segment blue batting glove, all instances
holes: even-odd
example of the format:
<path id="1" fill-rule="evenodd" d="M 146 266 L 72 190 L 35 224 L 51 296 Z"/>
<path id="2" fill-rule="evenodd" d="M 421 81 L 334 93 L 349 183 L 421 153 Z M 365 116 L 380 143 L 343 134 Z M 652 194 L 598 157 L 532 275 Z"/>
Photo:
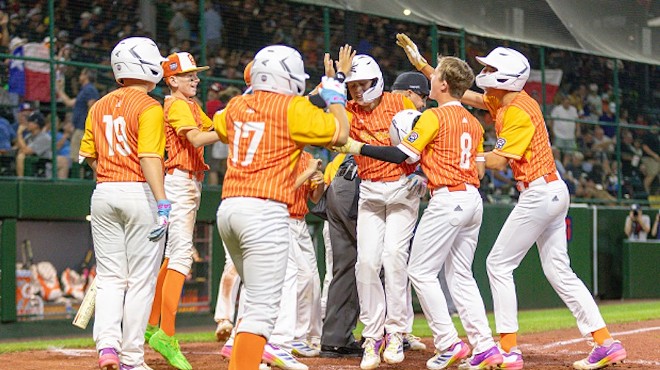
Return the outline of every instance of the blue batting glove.
<path id="1" fill-rule="evenodd" d="M 331 104 L 340 104 L 345 107 L 346 103 L 346 88 L 344 83 L 332 78 L 323 75 L 321 85 L 319 89 L 319 94 L 324 101 L 325 101 L 327 106 Z"/>
<path id="2" fill-rule="evenodd" d="M 157 203 L 158 212 L 157 215 L 157 225 L 150 233 L 148 237 L 149 241 L 155 242 L 161 239 L 165 234 L 167 230 L 169 222 L 169 217 L 171 209 L 171 202 L 168 200 L 162 200 Z"/>
<path id="3" fill-rule="evenodd" d="M 425 193 L 427 189 L 428 179 L 420 172 L 416 172 L 407 176 L 407 189 L 418 197 L 422 197 Z"/>

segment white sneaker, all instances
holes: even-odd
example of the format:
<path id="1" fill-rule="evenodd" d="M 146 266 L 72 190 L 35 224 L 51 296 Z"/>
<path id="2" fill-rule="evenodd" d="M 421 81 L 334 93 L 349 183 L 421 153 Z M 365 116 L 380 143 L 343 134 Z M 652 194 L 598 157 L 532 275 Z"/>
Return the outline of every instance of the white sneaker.
<path id="1" fill-rule="evenodd" d="M 227 319 L 221 319 L 217 322 L 217 326 L 215 332 L 216 340 L 220 342 L 226 341 L 230 336 L 233 328 L 233 324 Z"/>
<path id="2" fill-rule="evenodd" d="M 379 366 L 380 362 L 380 355 L 382 350 L 383 344 L 383 340 L 376 340 L 373 338 L 366 338 L 366 339 L 362 347 L 364 348 L 362 359 L 360 364 L 360 368 L 364 370 L 375 369 Z"/>
<path id="3" fill-rule="evenodd" d="M 262 357 L 262 361 L 263 361 L 272 367 L 276 367 L 285 370 L 308 370 L 308 366 L 300 362 L 290 353 L 288 351 L 277 346 L 269 343 L 267 343 L 264 348 L 264 352 Z"/>
<path id="4" fill-rule="evenodd" d="M 410 350 L 417 351 L 421 351 L 426 350 L 426 346 L 421 340 L 419 337 L 417 337 L 411 333 L 404 333 L 403 335 L 404 341 L 407 341 L 410 347 Z"/>
<path id="5" fill-rule="evenodd" d="M 447 349 L 448 350 L 440 351 L 436 350 L 436 354 L 430 359 L 426 362 L 427 369 L 432 370 L 439 370 L 444 369 L 461 360 L 467 358 L 470 352 L 469 346 L 461 340 L 458 341 Z"/>
<path id="6" fill-rule="evenodd" d="M 401 362 L 404 360 L 403 343 L 403 336 L 399 333 L 391 333 L 387 335 L 387 344 L 383 353 L 383 359 L 386 363 L 391 364 L 396 364 Z"/>
<path id="7" fill-rule="evenodd" d="M 259 370 L 271 370 L 271 367 L 264 363 L 261 363 L 259 366 Z"/>
<path id="8" fill-rule="evenodd" d="M 317 357 L 320 355 L 320 351 L 318 348 L 314 348 L 311 344 L 306 341 L 294 341 L 289 344 L 291 347 L 293 354 L 304 357 Z"/>

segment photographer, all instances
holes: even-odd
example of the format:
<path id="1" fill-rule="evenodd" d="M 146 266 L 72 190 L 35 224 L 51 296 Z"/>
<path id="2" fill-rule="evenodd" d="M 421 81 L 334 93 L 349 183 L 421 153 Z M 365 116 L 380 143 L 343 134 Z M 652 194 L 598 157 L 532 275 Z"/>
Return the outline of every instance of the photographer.
<path id="1" fill-rule="evenodd" d="M 648 215 L 644 215 L 641 211 L 641 207 L 637 204 L 633 204 L 631 207 L 630 213 L 626 218 L 624 230 L 629 240 L 642 241 L 647 241 L 647 236 L 650 230 L 650 218 Z"/>

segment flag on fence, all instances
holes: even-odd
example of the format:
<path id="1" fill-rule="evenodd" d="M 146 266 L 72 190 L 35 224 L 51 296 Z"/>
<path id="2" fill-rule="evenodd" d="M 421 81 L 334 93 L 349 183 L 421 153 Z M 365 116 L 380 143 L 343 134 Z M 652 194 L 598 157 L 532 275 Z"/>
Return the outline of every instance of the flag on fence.
<path id="1" fill-rule="evenodd" d="M 30 61 L 25 61 L 25 100 L 45 102 L 50 102 L 50 63 Z M 49 47 L 43 43 L 38 43 L 32 42 L 24 45 L 23 48 L 24 56 L 36 58 L 49 59 Z"/>
<path id="2" fill-rule="evenodd" d="M 555 96 L 559 88 L 563 75 L 563 71 L 560 69 L 545 69 L 545 76 L 546 104 L 552 104 Z M 540 103 L 542 98 L 542 78 L 541 71 L 532 69 L 530 72 L 530 76 L 524 88 L 524 89 L 529 95 L 533 97 Z"/>

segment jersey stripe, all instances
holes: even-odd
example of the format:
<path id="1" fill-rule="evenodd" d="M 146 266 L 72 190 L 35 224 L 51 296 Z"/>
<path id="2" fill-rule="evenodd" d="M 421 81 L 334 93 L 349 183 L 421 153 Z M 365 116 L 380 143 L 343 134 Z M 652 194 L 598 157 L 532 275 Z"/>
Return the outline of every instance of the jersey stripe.
<path id="1" fill-rule="evenodd" d="M 171 96 L 167 96 L 164 103 L 164 111 L 166 142 L 166 147 L 168 158 L 165 163 L 166 170 L 176 168 L 183 170 L 195 172 L 206 171 L 209 167 L 204 160 L 204 147 L 195 148 L 186 138 L 178 133 L 184 135 L 190 127 L 195 127 L 201 131 L 209 130 L 210 124 L 210 120 L 196 103 L 191 100 L 185 100 Z M 192 115 L 193 122 L 182 122 L 181 117 L 189 117 Z M 179 104 L 172 104 L 177 101 L 185 103 L 187 105 Z M 187 109 L 189 112 L 181 112 L 182 109 Z"/>
<path id="2" fill-rule="evenodd" d="M 372 111 L 364 111 L 356 102 L 352 101 L 347 104 L 347 109 L 352 115 L 350 136 L 354 139 L 371 145 L 382 146 L 387 146 L 391 145 L 389 130 L 394 115 L 405 108 L 404 103 L 405 96 L 398 94 L 393 94 L 386 92 L 381 97 L 380 104 Z M 414 171 L 415 166 L 406 163 L 398 164 L 390 163 L 381 161 L 364 156 L 355 156 L 355 160 L 358 166 L 358 174 L 361 179 L 377 181 L 384 178 L 395 179 L 403 175 L 408 175 Z"/>
<path id="3" fill-rule="evenodd" d="M 309 212 L 307 200 L 308 200 L 311 188 L 309 179 L 301 185 L 301 186 L 294 190 L 294 203 L 288 207 L 290 215 L 293 218 L 302 219 Z M 309 167 L 309 160 L 313 158 L 311 154 L 305 151 L 303 151 L 296 167 L 293 177 L 295 179 Z"/>
<path id="4" fill-rule="evenodd" d="M 89 153 L 90 150 L 85 150 L 87 156 L 95 154 L 97 159 L 97 182 L 146 182 L 140 163 L 138 148 L 138 136 L 140 121 L 140 114 L 152 107 L 157 106 L 158 109 L 162 109 L 157 101 L 144 92 L 131 88 L 120 88 L 104 96 L 91 107 L 88 116 L 88 124 L 92 126 L 86 131 L 85 135 L 91 135 L 93 140 L 95 153 Z M 146 156 L 158 155 L 162 156 L 162 153 L 145 153 Z M 144 138 L 140 140 L 150 140 Z"/>

